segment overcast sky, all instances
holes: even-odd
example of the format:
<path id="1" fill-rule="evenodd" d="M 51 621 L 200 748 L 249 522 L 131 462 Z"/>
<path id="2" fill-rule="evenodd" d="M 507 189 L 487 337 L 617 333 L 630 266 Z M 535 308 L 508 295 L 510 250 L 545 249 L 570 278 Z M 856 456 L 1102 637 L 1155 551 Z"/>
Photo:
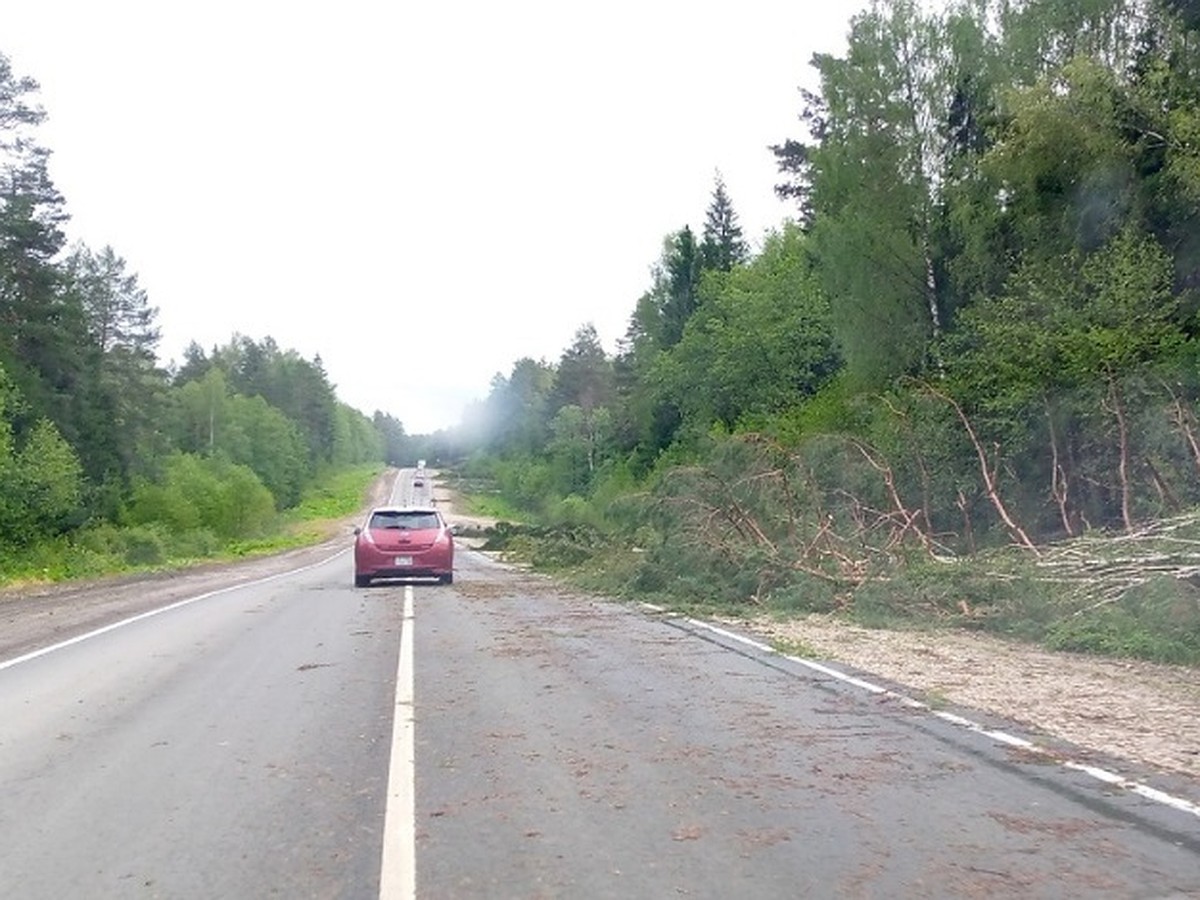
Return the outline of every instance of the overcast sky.
<path id="1" fill-rule="evenodd" d="M 467 402 L 487 396 L 491 379 L 525 356 L 554 362 L 588 321 L 614 352 L 667 234 L 687 224 L 699 230 L 719 170 L 752 246 L 792 213 L 771 191 L 778 178 L 767 145 L 799 135 L 799 86 L 815 86 L 809 61 L 814 52 L 842 53 L 849 16 L 863 4 L 807 0 L 613 0 L 603 3 L 539 0 L 440 2 L 217 0 L 191 4 L 146 0 L 2 0 L 0 47 L 18 75 L 36 78 L 48 119 L 37 136 L 52 152 L 51 173 L 72 217 L 67 235 L 97 250 L 111 244 L 159 309 L 160 357 L 167 365 L 194 339 L 207 350 L 238 333 L 321 359 L 340 399 L 366 413 L 389 411 L 413 434 L 456 425 Z"/>

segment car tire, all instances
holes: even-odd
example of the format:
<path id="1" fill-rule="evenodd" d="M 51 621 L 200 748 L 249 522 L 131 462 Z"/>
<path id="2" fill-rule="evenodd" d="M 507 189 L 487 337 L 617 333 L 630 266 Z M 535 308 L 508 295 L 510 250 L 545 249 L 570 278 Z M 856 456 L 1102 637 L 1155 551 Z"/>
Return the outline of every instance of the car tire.
<path id="1" fill-rule="evenodd" d="M 440 583 L 444 585 L 448 585 L 453 583 L 453 573 L 443 574 L 439 579 Z"/>
<path id="2" fill-rule="evenodd" d="M 354 583 L 356 587 L 361 588 L 369 586 L 371 580 L 370 576 L 360 575 L 356 573 L 354 579 Z"/>

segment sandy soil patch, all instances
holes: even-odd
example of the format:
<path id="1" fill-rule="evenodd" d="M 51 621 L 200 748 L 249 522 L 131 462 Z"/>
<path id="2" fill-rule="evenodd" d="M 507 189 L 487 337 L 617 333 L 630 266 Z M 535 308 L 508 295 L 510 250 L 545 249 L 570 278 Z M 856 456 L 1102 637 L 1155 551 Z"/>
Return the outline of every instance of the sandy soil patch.
<path id="1" fill-rule="evenodd" d="M 1098 752 L 1200 780 L 1200 672 L 1193 668 L 1054 652 L 978 634 L 954 632 L 902 632 L 867 629 L 815 616 L 784 622 L 762 618 L 734 623 L 784 647 L 793 641 L 824 660 L 835 661 L 909 687 L 918 700 L 966 706 L 1003 716 L 1028 728 Z"/>
<path id="2" fill-rule="evenodd" d="M 434 502 L 449 523 L 473 530 L 481 530 L 492 527 L 496 524 L 497 520 L 491 517 L 471 515 L 458 510 L 461 504 L 456 493 L 439 481 L 437 470 L 429 470 L 432 486 Z M 483 539 L 465 536 L 458 539 L 467 546 L 476 546 L 482 543 Z"/>

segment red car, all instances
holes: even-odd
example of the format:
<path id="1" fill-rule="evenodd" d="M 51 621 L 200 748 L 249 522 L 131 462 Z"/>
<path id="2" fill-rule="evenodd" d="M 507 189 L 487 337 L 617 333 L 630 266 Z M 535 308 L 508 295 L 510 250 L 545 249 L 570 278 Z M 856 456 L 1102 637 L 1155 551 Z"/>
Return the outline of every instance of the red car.
<path id="1" fill-rule="evenodd" d="M 435 508 L 379 507 L 371 512 L 364 526 L 355 529 L 356 538 L 354 552 L 356 587 L 366 587 L 375 578 L 406 578 L 413 577 L 436 578 L 443 584 L 452 584 L 454 546 L 452 530 Z"/>

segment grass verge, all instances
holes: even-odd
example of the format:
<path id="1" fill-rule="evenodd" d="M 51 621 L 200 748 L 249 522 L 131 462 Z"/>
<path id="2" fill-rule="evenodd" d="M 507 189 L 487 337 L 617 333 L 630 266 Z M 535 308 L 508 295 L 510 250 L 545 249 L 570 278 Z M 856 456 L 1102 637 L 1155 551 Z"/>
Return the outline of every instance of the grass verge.
<path id="1" fill-rule="evenodd" d="M 123 528 L 107 523 L 86 527 L 77 532 L 18 548 L 0 548 L 0 586 L 10 587 L 119 574 L 181 568 L 208 562 L 232 561 L 313 545 L 336 535 L 342 521 L 363 509 L 369 490 L 382 471 L 379 465 L 365 465 L 329 473 L 305 492 L 299 505 L 279 515 L 270 533 L 224 541 L 211 532 L 202 529 L 183 533 L 171 532 L 154 524 Z"/>

